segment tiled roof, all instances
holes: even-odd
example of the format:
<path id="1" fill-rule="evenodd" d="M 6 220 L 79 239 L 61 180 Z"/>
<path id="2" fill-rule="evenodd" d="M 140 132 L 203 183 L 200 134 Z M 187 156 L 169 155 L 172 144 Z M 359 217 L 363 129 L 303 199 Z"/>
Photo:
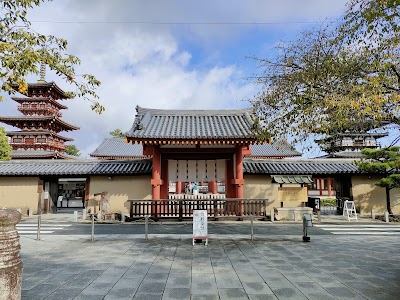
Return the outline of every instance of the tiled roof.
<path id="1" fill-rule="evenodd" d="M 273 181 L 275 183 L 281 183 L 279 184 L 290 183 L 309 184 L 313 182 L 310 175 L 304 176 L 306 175 L 272 175 Z"/>
<path id="2" fill-rule="evenodd" d="M 337 152 L 333 152 L 325 156 L 325 157 L 330 158 L 358 158 L 358 159 L 363 157 L 363 156 L 360 151 L 339 151 Z"/>
<path id="3" fill-rule="evenodd" d="M 246 159 L 244 162 L 244 173 L 251 174 L 299 174 L 303 175 L 326 174 L 355 174 L 360 173 L 353 160 L 335 159 L 322 159 L 294 160 L 290 159 L 284 160 L 274 160 Z"/>
<path id="4" fill-rule="evenodd" d="M 48 116 L 30 116 L 26 115 L 28 116 L 0 116 L 0 121 L 9 125 L 12 125 L 16 123 L 16 121 L 49 121 L 52 123 L 57 123 L 66 128 L 64 131 L 72 130 L 76 130 L 80 129 L 80 128 L 70 124 L 63 121 L 59 118 L 55 116 L 52 115 Z"/>
<path id="5" fill-rule="evenodd" d="M 89 155 L 92 157 L 105 158 L 120 159 L 124 159 L 143 158 L 143 145 L 139 144 L 126 143 L 124 139 L 118 138 L 106 138 L 94 151 L 94 152 Z"/>
<path id="6" fill-rule="evenodd" d="M 71 159 L 77 159 L 77 157 L 75 156 L 68 155 L 64 153 L 55 151 L 37 150 L 12 150 L 11 155 L 12 159 L 22 159 L 39 158 L 37 159 L 44 158 L 52 158 Z"/>
<path id="7" fill-rule="evenodd" d="M 134 140 L 153 139 L 186 140 L 235 139 L 233 140 L 244 139 L 254 139 L 253 128 L 254 123 L 251 117 L 251 111 L 243 109 L 241 110 L 172 110 L 150 109 L 137 107 L 137 114 L 132 128 L 126 136 Z"/>
<path id="8" fill-rule="evenodd" d="M 29 83 L 28 86 L 28 92 L 33 89 L 43 88 L 48 89 L 52 89 L 56 91 L 59 96 L 59 98 L 60 100 L 69 99 L 68 95 L 54 82 L 53 81 L 51 82 L 43 82 Z"/>
<path id="9" fill-rule="evenodd" d="M 49 102 L 51 103 L 60 109 L 67 109 L 67 107 L 52 99 L 48 97 L 12 97 L 11 99 L 19 103 L 26 102 Z"/>
<path id="10" fill-rule="evenodd" d="M 388 136 L 388 132 L 370 132 L 372 133 L 361 132 L 355 133 L 357 132 L 351 132 L 345 133 L 347 132 L 341 132 L 328 137 L 327 139 L 334 139 L 337 137 L 342 137 L 340 136 L 346 137 L 350 136 L 351 137 L 374 137 L 378 138 Z"/>
<path id="11" fill-rule="evenodd" d="M 42 176 L 46 175 L 51 176 L 72 176 L 95 175 L 134 175 L 151 174 L 151 160 L 111 161 L 89 160 L 79 160 L 75 161 L 71 160 L 12 160 L 0 162 L 0 176 Z"/>
<path id="12" fill-rule="evenodd" d="M 108 159 L 128 159 L 143 158 L 143 146 L 140 144 L 136 144 L 126 143 L 124 139 L 112 138 L 106 138 L 95 150 L 95 151 L 89 155 L 93 157 Z M 297 151 L 291 150 L 290 145 L 285 143 L 276 142 L 272 144 L 258 144 L 250 145 L 251 151 L 251 157 L 288 157 L 298 156 L 302 155 Z"/>
<path id="13" fill-rule="evenodd" d="M 250 157 L 268 158 L 279 157 L 286 157 L 301 156 L 301 153 L 298 152 L 294 150 L 292 150 L 292 146 L 286 141 L 282 140 L 278 140 L 271 144 L 266 143 L 260 144 L 256 144 L 250 145 L 251 153 Z"/>
<path id="14" fill-rule="evenodd" d="M 50 135 L 50 136 L 58 138 L 65 141 L 74 141 L 74 139 L 66 137 L 59 135 L 58 134 L 51 131 L 37 131 L 29 130 L 25 130 L 23 131 L 7 131 L 6 134 L 8 136 L 28 135 Z"/>

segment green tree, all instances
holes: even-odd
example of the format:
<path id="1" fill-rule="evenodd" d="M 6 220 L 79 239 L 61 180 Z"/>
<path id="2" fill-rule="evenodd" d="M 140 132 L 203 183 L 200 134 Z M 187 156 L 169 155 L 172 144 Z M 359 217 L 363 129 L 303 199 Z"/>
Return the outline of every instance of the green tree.
<path id="1" fill-rule="evenodd" d="M 11 158 L 11 154 L 12 148 L 8 143 L 8 139 L 6 135 L 5 129 L 2 127 L 0 127 L 0 160 L 10 160 Z"/>
<path id="2" fill-rule="evenodd" d="M 400 17 L 399 12 L 400 0 L 350 0 L 346 8 L 346 14 L 344 18 L 345 22 L 341 25 L 341 29 L 343 37 L 352 43 L 354 41 L 361 44 L 371 45 L 373 44 L 375 48 L 377 44 L 381 44 L 399 42 Z"/>
<path id="3" fill-rule="evenodd" d="M 362 152 L 364 158 L 361 162 L 356 162 L 360 170 L 366 173 L 374 174 L 378 173 L 383 175 L 384 177 L 377 182 L 376 185 L 385 188 L 386 194 L 386 202 L 387 210 L 391 215 L 392 213 L 390 197 L 390 190 L 394 188 L 400 187 L 400 147 L 393 146 L 388 148 L 375 150 L 376 149 L 363 149 Z"/>
<path id="4" fill-rule="evenodd" d="M 74 156 L 80 156 L 79 149 L 74 145 L 68 145 L 65 151 L 66 154 Z"/>
<path id="5" fill-rule="evenodd" d="M 100 83 L 93 75 L 85 74 L 78 76 L 75 71 L 75 67 L 80 64 L 79 58 L 71 54 L 67 53 L 67 40 L 49 35 L 43 35 L 31 29 L 31 24 L 27 17 L 27 10 L 36 7 L 48 0 L 4 0 L 0 2 L 0 60 L 1 64 L 0 79 L 1 90 L 11 94 L 15 93 L 16 90 L 22 93 L 27 93 L 27 83 L 25 78 L 29 73 L 39 74 L 39 67 L 42 62 L 46 63 L 48 67 L 75 87 L 73 92 L 68 93 L 70 97 L 79 96 L 91 102 L 91 108 L 99 114 L 105 109 L 97 100 L 99 98 L 95 91 Z"/>
<path id="6" fill-rule="evenodd" d="M 123 133 L 121 129 L 118 128 L 114 130 L 115 131 L 110 132 L 110 135 L 115 138 L 123 138 L 125 137 L 125 133 Z"/>
<path id="7" fill-rule="evenodd" d="M 298 139 L 304 140 L 311 134 L 330 134 L 347 130 L 364 131 L 390 123 L 399 124 L 400 94 L 400 69 L 398 39 L 393 38 L 398 36 L 398 20 L 399 1 L 378 1 L 354 0 L 349 3 L 343 23 L 323 25 L 301 33 L 298 39 L 276 46 L 276 56 L 270 59 L 254 58 L 259 62 L 260 73 L 256 75 L 256 82 L 261 85 L 261 91 L 252 101 L 263 134 L 282 135 L 292 135 Z M 384 10 L 378 10 L 382 7 L 388 8 Z"/>

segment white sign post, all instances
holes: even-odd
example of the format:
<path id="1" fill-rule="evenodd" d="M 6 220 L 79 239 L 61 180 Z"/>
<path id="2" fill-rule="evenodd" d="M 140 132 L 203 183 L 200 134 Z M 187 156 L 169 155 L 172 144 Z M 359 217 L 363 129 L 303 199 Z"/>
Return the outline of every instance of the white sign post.
<path id="1" fill-rule="evenodd" d="M 205 245 L 208 245 L 208 239 L 207 218 L 207 210 L 193 210 L 193 246 L 195 242 L 195 240 L 205 240 Z"/>
<path id="2" fill-rule="evenodd" d="M 357 215 L 355 207 L 354 201 L 350 201 L 346 200 L 344 203 L 344 209 L 343 214 L 347 213 L 346 214 L 348 219 L 348 221 L 353 220 L 359 221 L 358 220 Z"/>

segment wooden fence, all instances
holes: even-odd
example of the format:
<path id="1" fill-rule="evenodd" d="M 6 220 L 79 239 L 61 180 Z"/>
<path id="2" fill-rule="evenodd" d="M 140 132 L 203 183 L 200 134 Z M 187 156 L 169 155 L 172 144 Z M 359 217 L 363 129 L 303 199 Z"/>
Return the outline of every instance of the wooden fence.
<path id="1" fill-rule="evenodd" d="M 266 214 L 266 209 L 267 199 L 195 199 L 166 199 L 164 200 L 127 200 L 130 204 L 130 218 L 142 218 L 148 215 L 157 220 L 160 218 L 177 218 L 182 221 L 185 218 L 192 218 L 193 214 L 193 210 L 207 210 L 209 218 L 213 218 L 217 220 L 220 217 L 247 217 L 251 215 L 264 217 Z"/>

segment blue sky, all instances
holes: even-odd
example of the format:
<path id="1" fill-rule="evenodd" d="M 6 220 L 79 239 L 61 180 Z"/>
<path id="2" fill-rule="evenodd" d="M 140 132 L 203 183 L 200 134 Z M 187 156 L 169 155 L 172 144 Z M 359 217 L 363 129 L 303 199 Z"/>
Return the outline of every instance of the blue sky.
<path id="1" fill-rule="evenodd" d="M 61 133 L 76 140 L 72 142 L 81 150 L 83 157 L 87 157 L 113 129 L 129 130 L 134 118 L 136 105 L 153 108 L 222 109 L 247 107 L 248 103 L 243 100 L 252 98 L 260 88 L 245 79 L 257 72 L 255 61 L 245 58 L 250 56 L 269 57 L 274 55 L 274 46 L 283 41 L 293 39 L 302 30 L 328 20 L 334 20 L 344 12 L 346 0 L 314 0 L 220 0 L 216 1 L 172 0 L 112 0 L 54 0 L 32 10 L 28 15 L 34 29 L 39 32 L 65 38 L 69 41 L 68 52 L 81 58 L 82 62 L 77 73 L 92 73 L 103 83 L 98 92 L 101 102 L 107 110 L 100 116 L 91 111 L 89 104 L 81 99 L 75 99 L 62 102 L 70 108 L 63 112 L 63 120 L 82 128 L 78 131 Z M 0 103 L 1 115 L 18 115 L 16 102 L 9 100 Z M 55 82 L 66 90 L 71 90 L 70 86 L 51 72 L 47 72 L 45 80 Z M 320 151 L 314 150 L 312 155 L 318 155 Z M 38 80 L 32 76 L 31 81 Z"/>

